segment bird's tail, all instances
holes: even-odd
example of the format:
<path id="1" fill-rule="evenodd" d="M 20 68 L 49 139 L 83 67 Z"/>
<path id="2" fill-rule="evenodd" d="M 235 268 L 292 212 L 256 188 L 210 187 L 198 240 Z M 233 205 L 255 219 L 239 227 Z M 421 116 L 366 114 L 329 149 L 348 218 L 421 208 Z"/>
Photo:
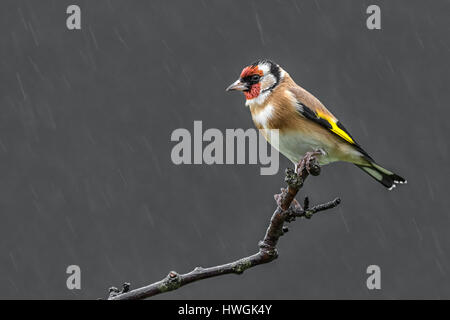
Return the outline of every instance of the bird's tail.
<path id="1" fill-rule="evenodd" d="M 368 163 L 363 165 L 358 164 L 356 165 L 373 178 L 390 190 L 396 187 L 397 184 L 405 184 L 408 182 L 404 178 L 380 166 L 372 161 L 368 161 Z"/>

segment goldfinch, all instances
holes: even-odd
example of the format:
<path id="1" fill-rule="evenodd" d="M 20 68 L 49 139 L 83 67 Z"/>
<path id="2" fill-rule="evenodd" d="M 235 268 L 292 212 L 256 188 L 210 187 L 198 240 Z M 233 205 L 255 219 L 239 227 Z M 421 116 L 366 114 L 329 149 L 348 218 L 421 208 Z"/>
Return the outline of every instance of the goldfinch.
<path id="1" fill-rule="evenodd" d="M 227 91 L 238 90 L 244 93 L 246 100 L 246 104 L 249 108 L 255 125 L 271 144 L 269 130 L 278 129 L 278 140 L 274 147 L 296 165 L 309 170 L 308 163 L 298 162 L 302 159 L 309 161 L 312 157 L 316 158 L 320 165 L 324 165 L 338 161 L 350 162 L 354 164 L 390 190 L 398 184 L 406 183 L 405 179 L 377 164 L 367 152 L 359 145 L 336 117 L 313 95 L 295 83 L 288 73 L 275 63 L 266 59 L 261 59 L 244 68 L 237 80 L 226 89 Z"/>

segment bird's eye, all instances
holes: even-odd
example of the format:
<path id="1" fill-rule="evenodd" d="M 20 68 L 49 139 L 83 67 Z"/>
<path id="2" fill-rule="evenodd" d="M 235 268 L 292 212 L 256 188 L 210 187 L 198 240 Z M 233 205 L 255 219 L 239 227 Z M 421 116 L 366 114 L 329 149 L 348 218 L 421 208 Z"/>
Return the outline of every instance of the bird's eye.
<path id="1" fill-rule="evenodd" d="M 252 81 L 254 82 L 258 82 L 260 80 L 260 76 L 258 75 L 253 75 L 251 78 Z"/>

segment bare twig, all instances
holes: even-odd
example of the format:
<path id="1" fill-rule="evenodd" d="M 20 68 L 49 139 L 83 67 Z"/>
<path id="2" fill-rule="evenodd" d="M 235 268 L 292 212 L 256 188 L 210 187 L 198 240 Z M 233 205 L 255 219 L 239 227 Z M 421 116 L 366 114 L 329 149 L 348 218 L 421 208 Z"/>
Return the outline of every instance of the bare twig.
<path id="1" fill-rule="evenodd" d="M 309 199 L 305 197 L 303 209 L 294 198 L 302 187 L 306 178 L 309 174 L 316 175 L 320 175 L 320 167 L 313 159 L 309 172 L 305 168 L 298 174 L 291 169 L 286 169 L 286 176 L 285 180 L 289 186 L 285 189 L 281 189 L 281 194 L 275 196 L 278 205 L 272 216 L 263 240 L 259 242 L 259 251 L 253 255 L 222 265 L 207 268 L 197 267 L 189 273 L 183 274 L 179 274 L 172 270 L 164 279 L 146 286 L 129 291 L 129 283 L 124 284 L 122 291 L 115 288 L 110 288 L 108 300 L 129 300 L 144 299 L 155 295 L 174 290 L 193 282 L 208 278 L 229 274 L 242 274 L 244 271 L 257 265 L 268 263 L 276 259 L 278 255 L 276 248 L 279 238 L 289 230 L 285 225 L 286 222 L 291 222 L 298 218 L 311 218 L 315 213 L 336 207 L 340 202 L 339 198 L 329 202 L 309 208 Z"/>

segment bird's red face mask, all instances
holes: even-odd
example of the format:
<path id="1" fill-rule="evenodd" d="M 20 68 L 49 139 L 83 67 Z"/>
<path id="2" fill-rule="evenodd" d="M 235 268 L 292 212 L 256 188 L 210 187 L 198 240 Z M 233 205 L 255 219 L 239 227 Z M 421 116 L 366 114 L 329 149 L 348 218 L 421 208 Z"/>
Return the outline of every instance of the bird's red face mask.
<path id="1" fill-rule="evenodd" d="M 232 84 L 225 90 L 229 91 L 236 90 L 243 92 L 247 100 L 252 99 L 258 97 L 261 91 L 261 87 L 260 80 L 263 75 L 263 71 L 258 68 L 258 66 L 252 66 L 254 65 L 245 67 L 241 73 L 240 78 Z"/>

